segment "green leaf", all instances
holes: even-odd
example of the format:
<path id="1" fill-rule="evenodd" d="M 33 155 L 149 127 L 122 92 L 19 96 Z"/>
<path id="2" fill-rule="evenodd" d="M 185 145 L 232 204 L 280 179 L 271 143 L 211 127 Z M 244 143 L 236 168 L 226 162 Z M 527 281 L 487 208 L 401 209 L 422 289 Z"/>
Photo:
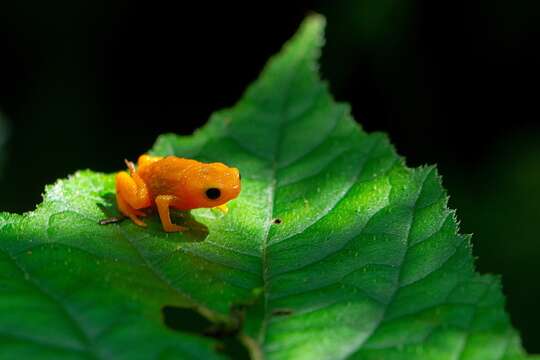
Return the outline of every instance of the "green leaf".
<path id="1" fill-rule="evenodd" d="M 347 105 L 336 103 L 317 75 L 317 60 L 323 40 L 324 19 L 310 16 L 278 55 L 271 59 L 262 74 L 233 108 L 216 112 L 206 126 L 190 137 L 163 135 L 152 150 L 154 154 L 193 157 L 202 161 L 222 161 L 241 168 L 243 187 L 240 197 L 231 203 L 229 215 L 221 217 L 206 209 L 192 211 L 195 220 L 207 226 L 208 237 L 203 228 L 183 234 L 164 234 L 155 215 L 149 218 L 146 230 L 125 221 L 120 224 L 98 225 L 114 208 L 114 176 L 83 171 L 46 189 L 43 202 L 33 213 L 0 215 L 0 358 L 211 358 L 219 355 L 211 349 L 216 340 L 166 328 L 160 310 L 165 305 L 192 308 L 232 332 L 236 330 L 254 358 L 285 359 L 336 359 L 349 357 L 367 359 L 510 359 L 525 356 L 505 311 L 498 278 L 475 274 L 468 236 L 459 235 L 454 213 L 447 209 L 447 197 L 434 167 L 408 169 L 383 134 L 366 134 L 353 122 Z"/>

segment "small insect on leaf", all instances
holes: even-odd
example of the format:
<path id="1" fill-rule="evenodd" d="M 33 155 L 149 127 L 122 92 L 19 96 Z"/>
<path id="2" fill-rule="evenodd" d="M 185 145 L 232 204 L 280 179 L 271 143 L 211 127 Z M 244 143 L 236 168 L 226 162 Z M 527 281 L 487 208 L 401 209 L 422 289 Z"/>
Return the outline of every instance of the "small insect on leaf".
<path id="1" fill-rule="evenodd" d="M 99 221 L 98 223 L 101 225 L 107 225 L 111 224 L 118 223 L 126 219 L 126 217 L 124 216 L 112 216 L 114 217 L 107 218 Z"/>

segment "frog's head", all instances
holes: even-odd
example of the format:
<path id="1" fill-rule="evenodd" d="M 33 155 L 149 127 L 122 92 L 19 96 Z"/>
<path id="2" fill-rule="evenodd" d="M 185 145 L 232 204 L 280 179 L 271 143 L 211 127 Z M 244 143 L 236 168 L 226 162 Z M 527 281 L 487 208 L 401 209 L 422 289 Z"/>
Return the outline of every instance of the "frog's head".
<path id="1" fill-rule="evenodd" d="M 241 189 L 241 179 L 239 170 L 233 167 L 229 167 L 221 163 L 199 163 L 198 166 L 191 167 L 185 179 L 190 179 L 184 186 L 184 195 L 189 194 L 189 202 L 191 208 L 210 208 L 224 204 L 238 196 Z"/>

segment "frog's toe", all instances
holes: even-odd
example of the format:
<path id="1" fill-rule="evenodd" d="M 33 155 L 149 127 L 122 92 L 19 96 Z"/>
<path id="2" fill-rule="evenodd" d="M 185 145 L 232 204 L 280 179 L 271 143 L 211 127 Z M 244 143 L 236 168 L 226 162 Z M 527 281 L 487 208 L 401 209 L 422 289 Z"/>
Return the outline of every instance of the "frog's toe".
<path id="1" fill-rule="evenodd" d="M 134 215 L 130 215 L 129 218 L 137 225 L 143 227 L 147 227 L 147 224 L 145 223 L 136 216 Z"/>
<path id="2" fill-rule="evenodd" d="M 229 209 L 228 210 L 227 204 L 224 204 L 217 206 L 212 209 L 215 209 L 223 213 L 223 214 L 227 214 Z"/>

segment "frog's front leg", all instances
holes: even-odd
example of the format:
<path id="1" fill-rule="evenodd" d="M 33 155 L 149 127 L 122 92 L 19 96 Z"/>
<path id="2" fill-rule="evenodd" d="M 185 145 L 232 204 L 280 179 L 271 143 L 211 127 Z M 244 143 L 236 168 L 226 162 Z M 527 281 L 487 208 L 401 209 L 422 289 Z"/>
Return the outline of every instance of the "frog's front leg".
<path id="1" fill-rule="evenodd" d="M 119 172 L 116 176 L 116 194 L 117 206 L 121 213 L 127 216 L 136 224 L 140 226 L 146 226 L 146 224 L 138 218 L 138 217 L 147 215 L 145 213 L 139 210 L 151 206 L 151 199 L 145 182 L 140 177 L 136 171 L 133 163 L 126 161 L 130 174 L 123 172 Z"/>
<path id="2" fill-rule="evenodd" d="M 155 201 L 158 211 L 163 228 L 167 232 L 181 232 L 187 230 L 187 228 L 172 223 L 170 217 L 170 205 L 177 201 L 177 197 L 172 195 L 160 195 L 155 198 Z"/>

